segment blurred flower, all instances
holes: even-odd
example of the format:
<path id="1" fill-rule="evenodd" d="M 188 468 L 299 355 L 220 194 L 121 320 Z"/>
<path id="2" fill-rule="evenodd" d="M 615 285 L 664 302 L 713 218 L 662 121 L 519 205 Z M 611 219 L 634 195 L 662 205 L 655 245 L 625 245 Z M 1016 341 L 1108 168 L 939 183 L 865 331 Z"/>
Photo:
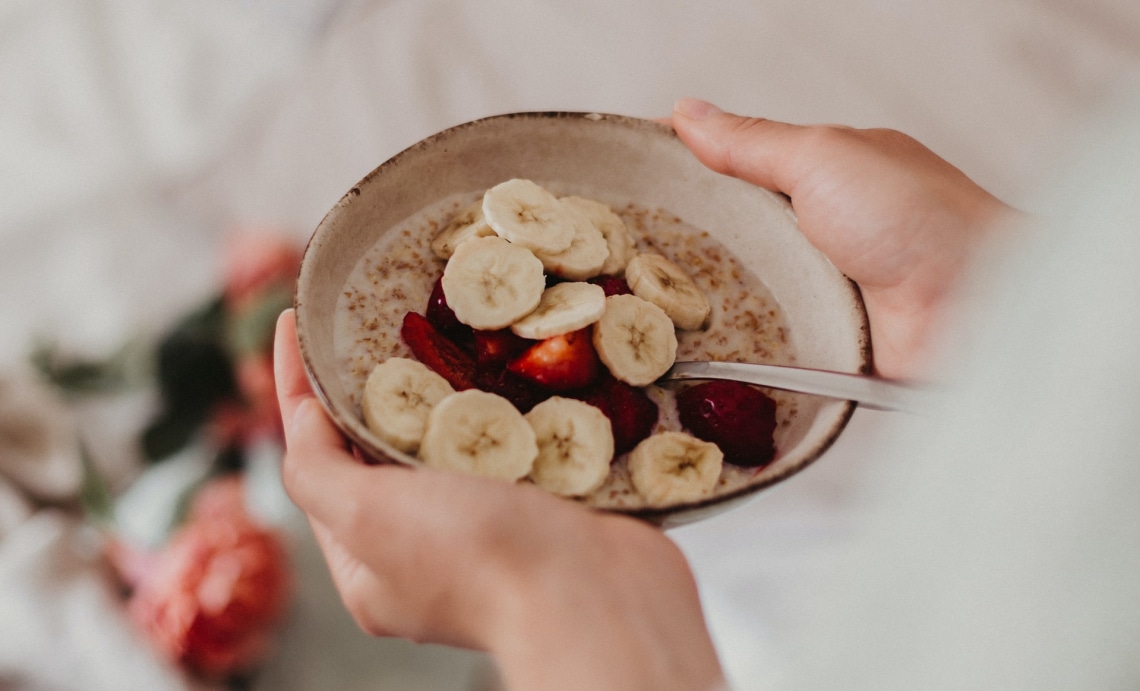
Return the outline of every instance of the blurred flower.
<path id="1" fill-rule="evenodd" d="M 222 444 L 234 444 L 243 445 L 260 436 L 283 437 L 281 418 L 276 397 L 276 389 L 271 355 L 267 354 L 241 356 L 235 364 L 235 373 L 240 399 L 224 401 L 215 408 L 212 421 L 215 432 Z"/>
<path id="2" fill-rule="evenodd" d="M 256 229 L 235 232 L 224 249 L 224 285 L 182 316 L 154 341 L 142 339 L 101 360 L 72 356 L 45 342 L 32 353 L 32 364 L 55 390 L 46 390 L 35 381 L 9 383 L 0 376 L 0 529 L 23 517 L 27 509 L 8 500 L 4 478 L 41 501 L 77 498 L 91 520 L 112 533 L 105 542 L 107 555 L 128 588 L 127 613 L 155 648 L 177 665 L 205 679 L 231 681 L 254 669 L 266 655 L 291 596 L 291 570 L 282 536 L 257 521 L 245 508 L 244 476 L 251 455 L 264 448 L 280 449 L 282 434 L 272 363 L 272 342 L 277 316 L 291 304 L 302 248 L 283 235 Z M 147 465 L 128 489 L 116 495 L 83 443 L 70 406 L 88 398 L 121 392 L 130 386 L 154 386 L 159 405 L 141 431 L 140 447 Z M 132 520 L 151 528 L 151 541 L 132 528 Z"/>
<path id="3" fill-rule="evenodd" d="M 227 240 L 224 259 L 224 294 L 227 308 L 235 312 L 242 312 L 267 292 L 282 286 L 289 288 L 290 295 L 299 269 L 302 251 L 294 240 L 272 231 L 247 229 L 235 233 Z"/>
<path id="4" fill-rule="evenodd" d="M 301 247 L 290 238 L 267 230 L 243 230 L 232 235 L 226 245 L 223 297 L 226 319 L 225 332 L 227 348 L 233 361 L 233 369 L 239 395 L 238 399 L 216 409 L 213 421 L 226 442 L 242 444 L 262 434 L 281 435 L 272 364 L 272 340 L 278 314 L 292 305 L 293 293 L 302 253 Z"/>
<path id="5" fill-rule="evenodd" d="M 298 243 L 279 233 L 256 229 L 236 231 L 227 242 L 223 259 L 225 284 L 214 299 L 187 315 L 159 342 L 156 372 L 164 408 L 144 434 L 143 444 L 148 459 L 164 459 L 184 447 L 205 424 L 214 444 L 221 448 L 240 448 L 259 436 L 282 436 L 272 369 L 272 342 L 276 321 L 282 310 L 292 305 L 294 287 L 302 252 Z"/>
<path id="6" fill-rule="evenodd" d="M 289 601 L 290 575 L 286 552 L 278 535 L 255 522 L 245 510 L 242 480 L 236 474 L 211 482 L 196 494 L 186 520 L 161 550 L 149 554 L 117 541 L 109 543 L 109 557 L 134 590 L 128 606 L 129 614 L 155 646 L 171 660 L 204 677 L 219 679 L 251 670 L 267 653 L 275 626 L 280 620 Z"/>

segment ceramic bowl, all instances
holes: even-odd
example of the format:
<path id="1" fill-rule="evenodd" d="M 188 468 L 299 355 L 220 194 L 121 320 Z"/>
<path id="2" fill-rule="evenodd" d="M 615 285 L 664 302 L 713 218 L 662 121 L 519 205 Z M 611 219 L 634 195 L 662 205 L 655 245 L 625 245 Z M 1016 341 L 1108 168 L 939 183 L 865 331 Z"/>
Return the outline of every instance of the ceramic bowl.
<path id="1" fill-rule="evenodd" d="M 562 192 L 599 199 L 616 206 L 628 202 L 647 209 L 661 209 L 708 233 L 726 246 L 764 282 L 783 311 L 796 365 L 865 374 L 871 370 L 871 351 L 866 314 L 857 288 L 802 236 L 786 198 L 735 179 L 708 171 L 688 150 L 670 128 L 654 121 L 592 113 L 516 113 L 469 122 L 431 136 L 385 162 L 348 191 L 320 222 L 304 254 L 295 300 L 300 347 L 311 383 L 336 425 L 368 458 L 415 465 L 417 461 L 375 438 L 363 424 L 353 385 L 345 382 L 336 343 L 338 301 L 355 266 L 382 234 L 405 227 L 408 219 L 443 199 L 459 194 L 474 195 L 508 178 L 527 178 L 557 187 Z M 787 478 L 819 458 L 840 435 L 856 406 L 852 402 L 805 396 L 797 402 L 795 416 L 778 431 L 778 457 L 739 486 L 700 502 L 675 507 L 618 509 L 666 526 L 677 525 L 718 513 Z"/>

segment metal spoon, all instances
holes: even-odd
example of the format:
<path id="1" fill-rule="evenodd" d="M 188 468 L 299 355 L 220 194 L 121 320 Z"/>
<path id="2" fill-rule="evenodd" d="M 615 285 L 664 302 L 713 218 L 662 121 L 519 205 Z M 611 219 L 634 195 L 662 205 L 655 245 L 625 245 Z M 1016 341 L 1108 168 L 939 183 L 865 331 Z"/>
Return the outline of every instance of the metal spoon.
<path id="1" fill-rule="evenodd" d="M 885 380 L 873 376 L 787 366 L 747 363 L 689 361 L 675 363 L 671 369 L 659 379 L 658 383 L 681 380 L 722 379 L 732 380 L 785 390 L 821 395 L 839 399 L 855 401 L 869 408 L 917 413 L 929 410 L 928 391 L 913 386 Z"/>

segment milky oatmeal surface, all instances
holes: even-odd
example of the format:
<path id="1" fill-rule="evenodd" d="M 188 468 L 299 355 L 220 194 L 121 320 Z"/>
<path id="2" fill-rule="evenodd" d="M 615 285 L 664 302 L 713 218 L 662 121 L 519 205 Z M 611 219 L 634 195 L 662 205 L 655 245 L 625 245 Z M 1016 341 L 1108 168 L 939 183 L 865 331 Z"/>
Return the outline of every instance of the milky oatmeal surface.
<path id="1" fill-rule="evenodd" d="M 705 232 L 664 211 L 629 205 L 613 207 L 635 237 L 639 250 L 660 252 L 686 270 L 708 297 L 713 309 L 708 329 L 701 331 L 678 331 L 677 361 L 707 360 L 793 364 L 796 360 L 782 311 L 762 281 L 743 266 L 729 250 Z M 434 282 L 442 273 L 445 263 L 430 250 L 430 241 L 452 215 L 479 197 L 475 194 L 453 196 L 421 212 L 383 235 L 362 257 L 347 280 L 337 303 L 334 342 L 342 382 L 357 406 L 366 380 L 375 365 L 392 356 L 414 357 L 400 337 L 401 322 L 408 310 L 424 314 Z M 602 508 L 645 509 L 645 501 L 632 489 L 624 456 L 615 460 L 605 485 L 581 501 Z M 655 431 L 680 428 L 671 390 L 650 385 L 647 391 L 662 411 Z M 727 493 L 746 485 L 759 469 L 739 468 L 725 463 L 715 494 Z M 777 446 L 779 450 L 780 428 L 786 428 L 796 414 L 796 395 L 768 389 L 777 404 Z"/>

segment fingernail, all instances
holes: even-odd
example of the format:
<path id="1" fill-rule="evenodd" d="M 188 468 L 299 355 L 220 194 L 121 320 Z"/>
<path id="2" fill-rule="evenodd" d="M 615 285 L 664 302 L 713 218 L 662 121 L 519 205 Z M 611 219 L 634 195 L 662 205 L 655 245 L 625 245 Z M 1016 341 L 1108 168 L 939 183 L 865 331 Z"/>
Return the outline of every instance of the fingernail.
<path id="1" fill-rule="evenodd" d="M 696 120 L 703 120 L 711 116 L 723 112 L 714 105 L 703 100 L 692 98 L 682 98 L 675 103 L 674 108 L 674 112 L 688 118 Z"/>

